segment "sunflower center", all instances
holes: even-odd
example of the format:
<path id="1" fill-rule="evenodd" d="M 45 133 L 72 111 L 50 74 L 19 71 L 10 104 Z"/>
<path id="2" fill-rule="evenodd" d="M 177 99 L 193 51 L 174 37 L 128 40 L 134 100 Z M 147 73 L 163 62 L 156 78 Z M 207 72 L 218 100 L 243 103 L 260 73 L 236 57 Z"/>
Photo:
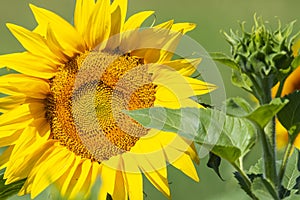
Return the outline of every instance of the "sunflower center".
<path id="1" fill-rule="evenodd" d="M 112 53 L 106 53 L 96 51 L 83 54 L 75 58 L 60 68 L 56 75 L 51 81 L 51 93 L 48 98 L 47 111 L 47 117 L 50 122 L 53 139 L 57 140 L 63 145 L 81 157 L 96 160 L 99 162 L 106 160 L 113 156 L 129 151 L 141 137 L 147 134 L 148 130 L 143 127 L 122 112 L 124 110 L 130 110 L 153 107 L 155 99 L 155 91 L 156 85 L 151 82 L 151 74 L 148 73 L 147 66 L 143 65 L 143 60 L 129 55 L 119 55 Z"/>

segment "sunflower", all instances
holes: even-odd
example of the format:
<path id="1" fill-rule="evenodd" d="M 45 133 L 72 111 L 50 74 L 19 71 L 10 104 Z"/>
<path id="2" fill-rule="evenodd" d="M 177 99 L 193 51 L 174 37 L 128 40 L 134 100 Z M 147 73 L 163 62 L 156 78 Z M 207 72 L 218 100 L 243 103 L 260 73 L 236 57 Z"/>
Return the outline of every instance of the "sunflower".
<path id="1" fill-rule="evenodd" d="M 124 199 L 143 199 L 143 189 L 142 174 L 160 191 L 166 196 L 170 197 L 167 175 L 167 164 L 171 164 L 196 181 L 198 177 L 193 162 L 199 162 L 192 142 L 174 133 L 145 128 L 124 114 L 122 110 L 130 110 L 160 106 L 172 108 L 188 107 L 202 107 L 190 99 L 191 96 L 204 94 L 214 89 L 214 85 L 190 77 L 201 59 L 182 59 L 172 60 L 173 52 L 183 34 L 193 29 L 196 25 L 189 23 L 176 23 L 172 20 L 150 28 L 140 28 L 142 24 L 154 12 L 144 11 L 133 15 L 126 20 L 127 0 L 114 0 L 111 4 L 110 0 L 76 0 L 73 26 L 51 11 L 31 5 L 30 6 L 38 25 L 33 31 L 11 24 L 6 25 L 27 51 L 0 56 L 0 66 L 12 69 L 18 73 L 5 75 L 0 78 L 0 92 L 7 95 L 0 99 L 0 111 L 4 114 L 0 115 L 0 147 L 8 146 L 0 158 L 0 169 L 6 168 L 4 177 L 7 184 L 26 178 L 25 182 L 18 195 L 31 194 L 31 199 L 35 197 L 51 184 L 57 185 L 62 196 L 71 199 L 80 194 L 86 198 L 97 177 L 102 179 L 98 199 L 105 199 L 108 194 L 115 200 Z"/>

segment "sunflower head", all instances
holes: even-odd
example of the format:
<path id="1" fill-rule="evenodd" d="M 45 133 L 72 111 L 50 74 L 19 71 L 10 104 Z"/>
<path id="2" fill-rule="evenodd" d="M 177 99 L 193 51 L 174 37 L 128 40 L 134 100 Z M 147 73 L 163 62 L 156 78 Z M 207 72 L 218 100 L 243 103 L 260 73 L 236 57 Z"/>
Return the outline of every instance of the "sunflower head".
<path id="1" fill-rule="evenodd" d="M 0 118 L 0 146 L 9 146 L 0 159 L 0 168 L 6 168 L 5 177 L 7 184 L 26 178 L 26 181 L 19 193 L 21 195 L 30 193 L 33 199 L 52 183 L 58 186 L 61 195 L 73 199 L 79 192 L 86 198 L 98 175 L 102 181 L 98 199 L 106 199 L 107 193 L 114 199 L 143 199 L 142 174 L 162 193 L 170 197 L 168 184 L 166 163 L 171 164 L 193 179 L 199 181 L 193 162 L 199 162 L 192 142 L 181 137 L 174 133 L 145 128 L 126 115 L 122 111 L 161 106 L 170 108 L 189 107 L 202 107 L 189 97 L 207 93 L 216 87 L 213 85 L 190 77 L 196 69 L 201 59 L 182 59 L 172 60 L 175 49 L 183 35 L 194 28 L 194 23 L 176 23 L 172 20 L 150 28 L 141 28 L 142 23 L 154 13 L 150 11 L 140 12 L 126 19 L 127 0 L 114 0 L 111 4 L 110 0 L 76 0 L 74 26 L 53 12 L 32 5 L 30 6 L 39 25 L 32 31 L 16 25 L 8 24 L 8 27 L 27 51 L 0 56 L 0 66 L 13 69 L 19 73 L 0 77 L 0 91 L 8 96 L 0 99 L 0 107 L 3 114 Z"/>

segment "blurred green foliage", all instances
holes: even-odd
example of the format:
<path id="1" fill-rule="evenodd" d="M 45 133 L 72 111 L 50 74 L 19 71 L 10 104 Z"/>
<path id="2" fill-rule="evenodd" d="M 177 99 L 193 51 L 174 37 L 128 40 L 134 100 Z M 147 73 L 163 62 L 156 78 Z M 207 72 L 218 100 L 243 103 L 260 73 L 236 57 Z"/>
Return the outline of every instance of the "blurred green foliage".
<path id="1" fill-rule="evenodd" d="M 249 1 L 243 0 L 211 0 L 207 1 L 201 0 L 129 0 L 129 15 L 142 10 L 152 10 L 156 11 L 155 17 L 149 20 L 156 20 L 156 24 L 170 19 L 175 19 L 175 22 L 193 22 L 198 25 L 196 29 L 188 34 L 197 41 L 209 52 L 220 52 L 229 53 L 229 46 L 220 33 L 220 30 L 228 31 L 231 27 L 234 30 L 238 29 L 238 21 L 246 21 L 246 27 L 250 28 L 253 24 L 253 17 L 254 13 L 266 20 L 270 21 L 270 26 L 276 28 L 277 26 L 277 20 L 275 16 L 284 24 L 298 19 L 300 4 L 299 0 L 253 0 Z M 231 168 L 223 161 L 221 165 L 221 173 L 225 181 L 221 181 L 214 172 L 206 167 L 207 157 L 202 159 L 200 165 L 196 167 L 200 177 L 200 182 L 196 183 L 181 173 L 173 167 L 168 166 L 171 193 L 174 200 L 186 199 L 193 200 L 199 199 L 206 200 L 249 199 L 240 189 L 233 177 Z M 72 22 L 75 0 L 0 0 L 0 54 L 23 51 L 22 47 L 14 37 L 9 32 L 5 25 L 6 22 L 18 24 L 32 30 L 36 24 L 28 5 L 30 3 L 52 10 L 62 16 L 70 22 Z M 230 84 L 231 70 L 223 65 L 217 64 L 224 78 L 226 91 L 227 96 L 246 96 L 246 93 Z M 167 199 L 159 192 L 144 178 L 144 191 L 146 200 L 154 200 Z M 257 159 L 255 152 L 249 156 L 249 162 Z M 300 24 L 296 22 L 295 29 L 296 31 L 300 30 Z M 261 150 L 258 147 L 256 152 Z M 0 72 L 5 73 L 3 69 Z"/>

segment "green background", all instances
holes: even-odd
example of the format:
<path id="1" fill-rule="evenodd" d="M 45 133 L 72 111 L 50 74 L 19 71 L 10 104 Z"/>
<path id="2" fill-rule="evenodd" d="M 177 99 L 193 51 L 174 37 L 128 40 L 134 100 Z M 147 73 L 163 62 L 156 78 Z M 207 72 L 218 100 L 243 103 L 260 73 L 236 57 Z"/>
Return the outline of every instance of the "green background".
<path id="1" fill-rule="evenodd" d="M 206 1 L 198 0 L 129 0 L 128 16 L 139 11 L 146 10 L 152 10 L 156 11 L 155 17 L 157 23 L 172 19 L 176 22 L 192 22 L 197 24 L 197 28 L 188 34 L 205 48 L 209 52 L 221 51 L 229 54 L 229 47 L 220 33 L 220 30 L 229 31 L 231 27 L 234 30 L 238 28 L 238 21 L 246 21 L 248 29 L 253 23 L 253 17 L 254 13 L 266 20 L 270 22 L 270 27 L 277 28 L 277 17 L 284 24 L 297 19 L 300 13 L 300 4 L 299 0 L 213 0 Z M 225 181 L 221 181 L 214 172 L 206 167 L 207 158 L 203 158 L 197 168 L 200 178 L 200 182 L 196 183 L 184 175 L 173 167 L 168 167 L 171 193 L 174 200 L 187 199 L 192 200 L 201 199 L 205 200 L 248 199 L 239 188 L 234 179 L 233 180 L 232 169 L 226 162 L 222 162 L 221 169 L 221 173 Z M 0 54 L 24 51 L 22 47 L 18 42 L 9 32 L 5 24 L 9 22 L 23 26 L 29 29 L 33 29 L 36 24 L 28 5 L 30 3 L 52 10 L 65 18 L 70 22 L 72 21 L 75 2 L 74 0 L 0 0 Z M 231 72 L 225 66 L 218 64 L 219 69 L 223 76 L 227 97 L 234 96 L 239 96 L 248 97 L 246 93 L 235 87 L 230 84 L 230 77 Z M 145 179 L 144 191 L 146 200 L 158 200 L 167 198 L 162 195 Z M 248 157 L 247 162 L 248 165 L 258 159 L 260 149 L 256 147 L 255 151 Z M 300 30 L 300 25 L 298 21 L 295 26 L 295 30 Z M 48 196 L 45 192 L 39 199 L 44 199 Z M 20 199 L 29 199 L 24 197 Z"/>

